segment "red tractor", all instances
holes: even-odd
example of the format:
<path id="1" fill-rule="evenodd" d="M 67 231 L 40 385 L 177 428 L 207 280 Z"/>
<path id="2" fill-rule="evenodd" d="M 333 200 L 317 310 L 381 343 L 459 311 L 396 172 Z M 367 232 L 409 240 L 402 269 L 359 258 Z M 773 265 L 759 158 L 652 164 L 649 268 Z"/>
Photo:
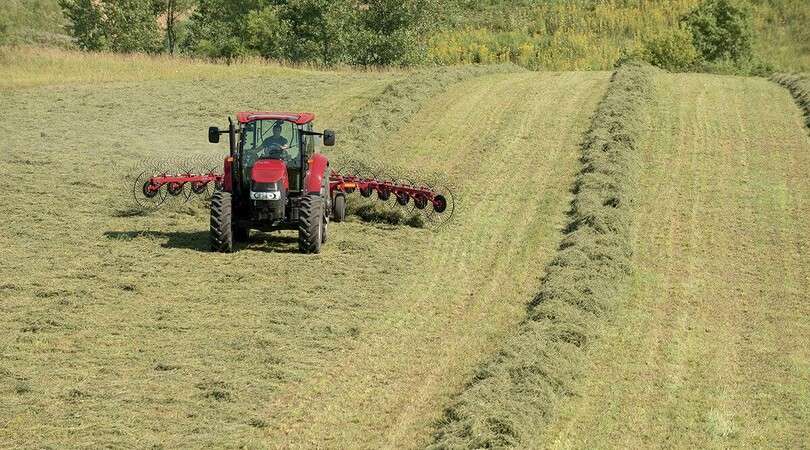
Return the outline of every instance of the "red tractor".
<path id="1" fill-rule="evenodd" d="M 225 160 L 221 187 L 211 197 L 210 240 L 213 251 L 232 252 L 235 242 L 246 242 L 251 228 L 262 231 L 297 230 L 299 248 L 302 253 L 318 253 L 326 240 L 329 220 L 333 207 L 333 196 L 330 190 L 330 172 L 328 159 L 318 151 L 319 145 L 331 146 L 335 144 L 335 133 L 327 129 L 322 133 L 313 130 L 314 115 L 310 113 L 244 112 L 236 114 L 237 124 L 230 119 L 228 129 L 223 131 L 216 127 L 209 128 L 209 143 L 219 143 L 221 133 L 229 135 L 230 153 Z M 345 197 L 337 192 L 334 199 L 334 215 L 340 221 L 345 215 Z"/>
<path id="2" fill-rule="evenodd" d="M 229 134 L 229 154 L 224 161 L 223 171 L 168 170 L 156 167 L 140 171 L 133 184 L 133 195 L 137 204 L 144 208 L 158 208 L 169 198 L 189 200 L 191 194 L 204 195 L 215 187 L 210 203 L 210 243 L 213 251 L 233 252 L 235 243 L 246 242 L 251 229 L 263 231 L 297 230 L 299 250 L 304 253 L 318 253 L 326 240 L 330 217 L 340 223 L 346 216 L 346 195 L 357 191 L 363 197 L 371 197 L 374 192 L 382 203 L 394 198 L 394 204 L 420 211 L 427 221 L 439 225 L 445 223 L 452 217 L 454 206 L 452 193 L 446 186 L 432 187 L 426 184 L 413 184 L 397 177 L 378 179 L 366 171 L 350 170 L 343 173 L 330 169 L 328 159 L 318 151 L 319 145 L 331 146 L 335 144 L 335 132 L 328 130 L 319 133 L 313 129 L 314 114 L 309 113 L 243 112 L 237 114 L 235 123 L 231 118 L 227 130 L 210 127 L 208 133 L 209 143 L 219 143 L 221 134 Z"/>

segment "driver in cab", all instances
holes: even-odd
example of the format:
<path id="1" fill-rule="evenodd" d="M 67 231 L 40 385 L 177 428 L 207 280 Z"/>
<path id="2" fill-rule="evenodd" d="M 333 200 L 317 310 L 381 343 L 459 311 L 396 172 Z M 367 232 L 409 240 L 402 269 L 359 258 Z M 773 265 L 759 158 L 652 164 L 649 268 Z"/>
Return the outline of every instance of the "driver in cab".
<path id="1" fill-rule="evenodd" d="M 289 147 L 287 139 L 281 135 L 282 131 L 282 121 L 277 121 L 274 125 L 272 131 L 272 135 L 264 140 L 262 144 L 264 151 L 264 156 L 270 158 L 286 160 L 289 159 L 289 155 L 287 151 Z"/>

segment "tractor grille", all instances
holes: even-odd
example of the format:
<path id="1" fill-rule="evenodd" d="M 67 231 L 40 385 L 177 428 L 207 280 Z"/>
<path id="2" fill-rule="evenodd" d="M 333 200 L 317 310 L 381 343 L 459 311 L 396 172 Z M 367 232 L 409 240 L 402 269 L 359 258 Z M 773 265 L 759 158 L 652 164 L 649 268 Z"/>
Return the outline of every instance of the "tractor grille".
<path id="1" fill-rule="evenodd" d="M 268 183 L 264 183 L 254 182 L 253 185 L 252 190 L 255 192 L 279 191 L 280 189 L 277 182 Z"/>

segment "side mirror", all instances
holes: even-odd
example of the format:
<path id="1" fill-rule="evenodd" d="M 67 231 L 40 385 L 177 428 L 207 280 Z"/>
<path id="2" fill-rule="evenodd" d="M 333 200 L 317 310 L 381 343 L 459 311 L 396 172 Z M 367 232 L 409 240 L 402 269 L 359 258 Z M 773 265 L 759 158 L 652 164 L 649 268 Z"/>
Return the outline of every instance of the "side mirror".
<path id="1" fill-rule="evenodd" d="M 326 146 L 334 146 L 335 144 L 336 137 L 335 136 L 335 132 L 332 130 L 324 130 L 323 135 L 323 145 Z"/>
<path id="2" fill-rule="evenodd" d="M 215 143 L 213 144 L 219 143 L 220 139 L 220 131 L 218 127 L 209 127 L 208 133 L 208 137 L 209 143 Z"/>

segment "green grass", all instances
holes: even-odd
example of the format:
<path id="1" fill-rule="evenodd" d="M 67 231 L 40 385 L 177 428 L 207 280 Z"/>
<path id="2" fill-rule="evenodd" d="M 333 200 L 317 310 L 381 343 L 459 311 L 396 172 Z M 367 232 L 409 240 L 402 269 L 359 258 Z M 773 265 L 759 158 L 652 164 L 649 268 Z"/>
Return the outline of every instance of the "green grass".
<path id="1" fill-rule="evenodd" d="M 126 69 L 103 85 L 91 75 L 66 79 L 52 72 L 34 87 L 21 78 L 2 93 L 7 112 L 0 126 L 8 151 L 0 165 L 4 226 L 0 230 L 0 325 L 5 331 L 0 336 L 0 446 L 302 446 L 371 447 L 425 444 L 448 399 L 523 315 L 523 306 L 536 290 L 536 274 L 553 252 L 577 166 L 578 142 L 607 81 L 608 73 L 527 73 L 511 68 L 465 68 L 404 72 L 357 73 L 286 70 L 227 79 L 202 67 L 196 77 L 129 73 Z M 320 256 L 299 255 L 293 233 L 255 234 L 249 246 L 230 256 L 207 252 L 207 212 L 199 206 L 147 215 L 130 215 L 120 183 L 122 171 L 145 157 L 175 158 L 224 153 L 224 147 L 206 144 L 205 129 L 236 110 L 256 108 L 311 110 L 318 114 L 318 126 L 338 129 L 339 144 L 331 155 L 447 174 L 456 181 L 459 204 L 457 222 L 441 231 L 350 222 L 332 225 L 330 240 Z M 533 190 L 514 189 L 515 179 L 532 183 Z M 528 156 L 531 164 L 515 164 Z"/>
<path id="2" fill-rule="evenodd" d="M 1 47 L 0 71 L 5 157 L 0 163 L 0 249 L 0 447 L 400 447 L 513 443 L 526 447 L 800 447 L 808 441 L 810 334 L 807 303 L 810 141 L 798 105 L 806 88 L 802 76 L 777 78 L 795 94 L 765 80 L 748 78 L 620 72 L 595 116 L 591 117 L 609 84 L 609 72 L 528 72 L 514 66 L 426 68 L 417 70 L 325 71 L 248 61 L 226 67 L 189 59 L 95 54 L 25 47 Z M 338 130 L 338 144 L 329 154 L 338 165 L 356 159 L 394 170 L 445 175 L 456 187 L 458 209 L 455 222 L 441 231 L 352 220 L 330 226 L 330 239 L 320 256 L 299 255 L 294 233 L 257 234 L 233 256 L 207 252 L 208 213 L 201 203 L 145 215 L 132 211 L 121 175 L 142 159 L 222 158 L 227 149 L 207 144 L 205 130 L 239 109 L 271 109 L 315 111 L 319 127 Z"/>
<path id="3" fill-rule="evenodd" d="M 642 125 L 647 131 L 639 141 L 641 178 L 634 210 L 632 286 L 617 312 L 617 319 L 603 329 L 604 336 L 592 350 L 587 376 L 541 439 L 551 447 L 586 448 L 671 446 L 677 448 L 803 448 L 810 439 L 810 356 L 809 261 L 806 255 L 810 233 L 810 184 L 806 181 L 810 162 L 810 141 L 800 112 L 785 89 L 761 79 L 661 74 L 655 78 L 656 100 L 645 112 Z"/>

